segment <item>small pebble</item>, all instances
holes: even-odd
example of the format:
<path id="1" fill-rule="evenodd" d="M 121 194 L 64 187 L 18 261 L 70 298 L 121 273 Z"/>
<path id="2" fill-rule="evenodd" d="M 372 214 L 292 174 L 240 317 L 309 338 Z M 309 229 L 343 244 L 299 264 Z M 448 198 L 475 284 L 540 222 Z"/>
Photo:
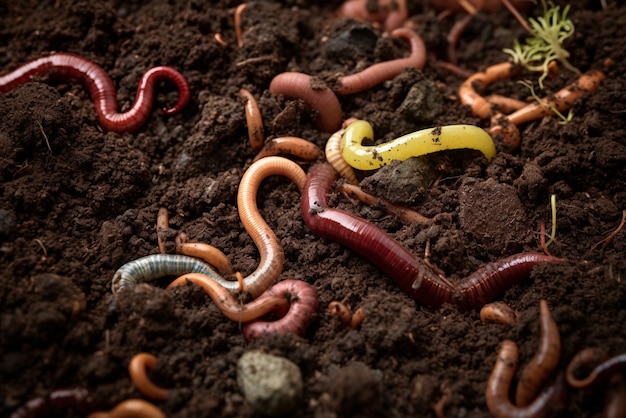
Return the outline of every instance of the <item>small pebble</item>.
<path id="1" fill-rule="evenodd" d="M 297 365 L 285 358 L 267 354 L 259 351 L 248 351 L 240 358 L 237 365 L 238 383 L 247 401 L 259 413 L 268 416 L 279 416 L 287 414 L 294 410 L 301 401 L 303 386 L 301 371 Z"/>

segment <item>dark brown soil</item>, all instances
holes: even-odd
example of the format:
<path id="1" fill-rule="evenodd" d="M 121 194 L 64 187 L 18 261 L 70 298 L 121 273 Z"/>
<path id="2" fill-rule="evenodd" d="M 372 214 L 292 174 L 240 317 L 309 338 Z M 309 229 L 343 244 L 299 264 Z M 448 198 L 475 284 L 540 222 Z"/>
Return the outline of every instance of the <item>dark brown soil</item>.
<path id="1" fill-rule="evenodd" d="M 283 245 L 287 259 L 282 278 L 304 279 L 318 290 L 322 312 L 306 338 L 273 335 L 246 344 L 238 324 L 225 318 L 198 287 L 169 291 L 156 286 L 111 296 L 110 283 L 115 270 L 131 260 L 158 252 L 155 225 L 158 209 L 165 206 L 170 214 L 169 252 L 177 231 L 222 249 L 245 276 L 258 264 L 258 252 L 239 220 L 235 201 L 239 180 L 255 156 L 249 145 L 240 88 L 247 88 L 260 102 L 266 137 L 298 135 L 323 147 L 328 136 L 315 129 L 315 117 L 303 104 L 271 95 L 267 90 L 272 77 L 289 69 L 328 78 L 403 54 L 407 48 L 368 26 L 357 31 L 368 42 L 328 46 L 341 33 L 364 24 L 338 20 L 333 13 L 341 3 L 296 0 L 250 2 L 243 18 L 244 46 L 237 49 L 232 16 L 238 1 L 6 1 L 0 2 L 0 74 L 54 51 L 77 53 L 101 65 L 116 82 L 121 109 L 130 107 L 140 75 L 154 65 L 169 65 L 181 71 L 189 81 L 193 99 L 182 113 L 166 117 L 157 108 L 176 102 L 177 92 L 166 83 L 158 85 L 157 104 L 147 124 L 134 134 L 105 133 L 100 129 L 90 96 L 79 83 L 30 83 L 0 97 L 0 415 L 6 416 L 28 401 L 59 388 L 84 387 L 105 410 L 128 398 L 141 397 L 128 377 L 127 364 L 138 351 L 152 352 L 160 361 L 151 376 L 159 385 L 173 389 L 169 400 L 155 403 L 169 416 L 254 417 L 236 382 L 236 361 L 246 350 L 257 349 L 287 357 L 301 367 L 305 383 L 304 400 L 294 416 L 433 416 L 433 405 L 449 390 L 445 411 L 447 417 L 486 417 L 485 388 L 501 340 L 511 339 L 519 345 L 522 365 L 532 357 L 539 342 L 538 309 L 540 299 L 547 299 L 562 336 L 561 370 L 580 349 L 597 345 L 611 354 L 621 354 L 626 346 L 626 232 L 619 233 L 605 249 L 594 246 L 617 228 L 626 205 L 626 44 L 626 7 L 622 1 L 573 0 L 570 13 L 577 31 L 567 43 L 572 63 L 581 70 L 600 69 L 608 76 L 597 91 L 576 103 L 572 121 L 563 125 L 554 117 L 523 125 L 521 147 L 513 153 L 501 151 L 489 165 L 479 154 L 454 151 L 431 159 L 440 180 L 435 187 L 419 183 L 396 199 L 429 217 L 445 211 L 453 215 L 432 225 L 406 224 L 391 216 L 336 194 L 332 203 L 379 224 L 419 257 L 430 240 L 433 261 L 453 282 L 475 270 L 480 264 L 522 251 L 539 251 L 539 223 L 551 226 L 550 194 L 557 194 L 557 232 L 549 251 L 569 261 L 535 268 L 530 278 L 501 297 L 521 315 L 517 326 L 482 324 L 477 311 L 464 312 L 447 305 L 437 311 L 420 307 L 366 260 L 338 244 L 314 236 L 301 219 L 298 188 L 283 178 L 269 178 L 259 190 L 259 207 Z M 463 78 L 441 69 L 433 59 L 445 60 L 446 34 L 458 16 L 439 21 L 430 6 L 410 0 L 411 20 L 433 54 L 424 71 L 407 71 L 394 80 L 358 94 L 341 98 L 344 114 L 368 120 L 384 141 L 428 126 L 461 123 L 489 126 L 460 105 L 456 91 Z M 501 51 L 525 32 L 507 11 L 477 15 L 459 44 L 459 65 L 471 72 L 508 59 Z M 571 391 L 562 416 L 601 416 L 603 393 Z M 358 330 L 348 330 L 325 312 L 333 299 L 366 311 L 366 320 Z M 413 86 L 427 85 L 427 108 L 417 116 L 404 101 Z M 528 91 L 513 80 L 495 84 L 490 91 L 526 99 Z M 396 174 L 362 182 L 369 191 L 385 196 Z M 564 71 L 546 82 L 546 92 L 554 92 L 577 78 L 576 74 Z M 217 44 L 213 34 L 221 33 L 228 46 Z"/>

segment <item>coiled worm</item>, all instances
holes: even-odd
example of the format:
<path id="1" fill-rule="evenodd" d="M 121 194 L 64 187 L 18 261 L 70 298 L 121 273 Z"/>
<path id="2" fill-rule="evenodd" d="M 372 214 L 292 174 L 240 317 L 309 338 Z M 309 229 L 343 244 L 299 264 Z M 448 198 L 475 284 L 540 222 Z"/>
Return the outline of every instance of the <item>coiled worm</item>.
<path id="1" fill-rule="evenodd" d="M 311 142 L 302 138 L 289 136 L 287 137 L 279 137 L 271 139 L 262 147 L 255 157 L 254 161 L 270 156 L 275 156 L 281 154 L 291 155 L 306 161 L 315 161 L 320 157 L 322 152 L 318 146 Z"/>
<path id="2" fill-rule="evenodd" d="M 95 412 L 87 416 L 87 418 L 166 418 L 166 415 L 158 408 L 149 402 L 139 399 L 129 399 L 120 403 L 114 408 L 107 412 Z"/>
<path id="3" fill-rule="evenodd" d="M 366 139 L 373 141 L 374 135 L 372 127 L 367 121 L 357 120 L 349 125 L 342 136 L 341 147 L 343 157 L 347 164 L 357 169 L 364 170 L 371 170 L 379 168 L 395 160 L 403 161 L 409 158 L 451 149 L 474 149 L 481 152 L 489 162 L 496 153 L 495 145 L 490 135 L 481 128 L 470 125 L 453 125 L 419 130 L 379 145 L 371 146 L 363 146 L 362 142 Z"/>
<path id="4" fill-rule="evenodd" d="M 156 386 L 147 375 L 146 369 L 154 369 L 158 359 L 153 355 L 149 353 L 139 353 L 132 357 L 128 367 L 130 377 L 137 389 L 144 395 L 155 400 L 166 400 L 169 395 L 169 390 Z"/>
<path id="5" fill-rule="evenodd" d="M 289 309 L 286 313 L 278 312 L 283 315 L 280 319 L 273 321 L 256 320 L 247 323 L 242 326 L 244 336 L 248 341 L 270 333 L 291 333 L 299 336 L 304 337 L 309 326 L 316 316 L 318 311 L 319 305 L 317 294 L 314 288 L 306 282 L 299 280 L 285 280 L 277 283 L 270 289 L 260 296 L 257 300 L 261 303 L 266 299 L 280 297 L 289 301 Z"/>
<path id="6" fill-rule="evenodd" d="M 316 164 L 310 169 L 303 195 L 301 210 L 303 218 L 308 227 L 317 235 L 345 245 L 374 264 L 392 279 L 406 293 L 421 304 L 436 308 L 445 303 L 455 303 L 464 309 L 473 309 L 481 307 L 503 293 L 509 288 L 527 278 L 534 266 L 542 263 L 564 261 L 561 259 L 538 253 L 520 253 L 482 266 L 470 275 L 454 284 L 437 273 L 423 260 L 414 256 L 403 246 L 387 233 L 372 223 L 350 213 L 329 207 L 327 197 L 330 188 L 336 177 L 336 171 L 328 164 Z"/>
<path id="7" fill-rule="evenodd" d="M 512 77 L 518 73 L 522 68 L 509 62 L 505 62 L 487 67 L 484 71 L 478 72 L 467 78 L 461 85 L 458 92 L 461 103 L 470 107 L 473 114 L 478 117 L 485 119 L 492 116 L 493 108 L 493 104 L 480 94 L 476 92 L 476 87 L 483 89 L 492 83 L 499 80 Z"/>
<path id="8" fill-rule="evenodd" d="M 237 322 L 248 322 L 256 319 L 274 310 L 287 307 L 289 302 L 285 297 L 273 297 L 257 298 L 250 302 L 242 305 L 232 294 L 212 278 L 202 274 L 194 273 L 190 273 L 181 276 L 168 285 L 167 289 L 171 289 L 178 286 L 184 285 L 189 281 L 201 287 L 211 298 L 224 315 L 230 319 Z"/>
<path id="9" fill-rule="evenodd" d="M 346 128 L 342 128 L 333 134 L 332 133 L 325 146 L 325 154 L 326 160 L 338 173 L 344 179 L 351 184 L 355 185 L 358 184 L 358 180 L 352 167 L 345 161 L 341 152 L 341 138 Z M 351 118 L 351 122 L 355 121 L 356 119 Z"/>
<path id="10" fill-rule="evenodd" d="M 247 90 L 242 88 L 239 92 L 240 94 L 246 101 L 244 106 L 250 144 L 252 149 L 257 152 L 262 148 L 265 140 L 263 126 L 262 117 L 256 101 L 253 95 Z"/>
<path id="11" fill-rule="evenodd" d="M 530 404 L 547 379 L 557 366 L 558 364 L 561 352 L 561 341 L 559 331 L 556 323 L 552 317 L 546 301 L 541 299 L 540 304 L 540 342 L 536 352 L 532 359 L 525 365 L 521 372 L 516 391 L 516 405 L 522 407 Z"/>
<path id="12" fill-rule="evenodd" d="M 86 59 L 76 55 L 65 53 L 58 53 L 32 61 L 7 74 L 0 77 L 0 93 L 5 93 L 22 84 L 29 82 L 33 77 L 51 75 L 63 80 L 73 79 L 82 82 L 87 88 L 94 103 L 100 123 L 105 130 L 116 132 L 131 132 L 136 130 L 144 124 L 148 118 L 153 105 L 155 83 L 160 80 L 167 80 L 173 82 L 178 89 L 179 97 L 177 103 L 172 107 L 163 109 L 164 114 L 173 114 L 178 112 L 188 104 L 190 96 L 189 88 L 186 80 L 180 73 L 172 68 L 163 66 L 155 67 L 147 71 L 141 79 L 137 91 L 134 106 L 125 113 L 117 113 L 117 96 L 113 82 L 106 72 L 98 65 Z"/>
<path id="13" fill-rule="evenodd" d="M 402 38 L 410 43 L 410 53 L 408 57 L 374 64 L 364 70 L 357 73 L 341 77 L 338 81 L 339 83 L 337 94 L 341 95 L 354 94 L 371 88 L 387 80 L 391 80 L 403 72 L 408 67 L 418 69 L 422 69 L 426 62 L 426 47 L 421 37 L 413 30 L 406 28 L 401 28 L 391 31 L 391 37 L 396 38 Z"/>
<path id="14" fill-rule="evenodd" d="M 585 389 L 600 384 L 606 383 L 613 375 L 626 372 L 626 353 L 614 356 L 608 359 L 602 351 L 596 348 L 590 348 L 581 351 L 571 360 L 566 369 L 566 379 L 568 384 L 572 387 L 578 389 Z M 576 377 L 582 367 L 588 368 L 590 366 L 594 367 L 584 378 Z"/>
<path id="15" fill-rule="evenodd" d="M 531 404 L 522 407 L 513 405 L 509 398 L 509 388 L 518 364 L 518 349 L 516 343 L 510 340 L 504 340 L 498 353 L 497 359 L 487 384 L 486 395 L 486 402 L 490 413 L 496 418 L 540 418 L 545 416 L 550 408 L 561 403 L 564 396 L 565 387 L 562 375 L 557 376 L 556 380 L 545 388 L 534 400 Z"/>
<path id="16" fill-rule="evenodd" d="M 402 26 L 408 17 L 408 10 L 406 0 L 397 0 L 391 1 L 387 0 L 378 2 L 376 11 L 370 11 L 367 7 L 371 4 L 366 0 L 346 0 L 340 7 L 337 12 L 337 17 L 342 18 L 351 18 L 371 23 L 377 23 L 382 24 L 385 31 L 390 31 Z"/>

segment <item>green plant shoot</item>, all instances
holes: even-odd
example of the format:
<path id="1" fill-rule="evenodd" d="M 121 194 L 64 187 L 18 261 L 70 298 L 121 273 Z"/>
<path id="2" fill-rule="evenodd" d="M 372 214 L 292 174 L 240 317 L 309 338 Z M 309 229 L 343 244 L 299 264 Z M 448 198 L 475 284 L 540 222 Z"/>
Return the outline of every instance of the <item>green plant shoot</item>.
<path id="1" fill-rule="evenodd" d="M 517 82 L 527 87 L 530 91 L 530 93 L 534 100 L 547 109 L 553 112 L 557 117 L 561 119 L 560 124 L 566 124 L 571 121 L 573 117 L 573 113 L 572 109 L 569 110 L 567 116 L 566 116 L 561 112 L 554 106 L 544 101 L 537 95 L 531 82 L 525 81 L 526 80 L 521 80 Z"/>
<path id="2" fill-rule="evenodd" d="M 563 46 L 563 42 L 575 32 L 574 24 L 567 16 L 569 9 L 569 5 L 564 6 L 562 13 L 560 7 L 550 1 L 542 0 L 544 15 L 536 19 L 530 18 L 531 36 L 523 44 L 516 40 L 513 49 L 507 48 L 502 51 L 513 57 L 514 63 L 523 66 L 531 71 L 543 72 L 539 79 L 539 86 L 543 89 L 543 80 L 548 76 L 548 67 L 551 61 L 556 60 L 569 70 L 580 73 L 567 59 L 571 55 Z"/>

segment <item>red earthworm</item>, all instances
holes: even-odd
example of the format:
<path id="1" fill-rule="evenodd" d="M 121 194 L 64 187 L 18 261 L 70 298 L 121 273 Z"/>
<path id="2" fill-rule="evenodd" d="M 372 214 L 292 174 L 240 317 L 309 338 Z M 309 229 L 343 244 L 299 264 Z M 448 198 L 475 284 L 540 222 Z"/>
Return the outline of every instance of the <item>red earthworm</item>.
<path id="1" fill-rule="evenodd" d="M 486 323 L 488 322 L 493 323 L 515 325 L 517 322 L 517 314 L 511 307 L 506 304 L 502 302 L 492 302 L 494 303 L 489 303 L 483 306 L 480 311 L 480 320 Z"/>
<path id="2" fill-rule="evenodd" d="M 406 0 L 402 0 L 392 1 L 384 0 L 380 2 L 375 10 L 368 9 L 369 3 L 367 0 L 346 0 L 340 7 L 337 12 L 337 17 L 342 18 L 352 18 L 371 23 L 382 23 L 385 31 L 390 31 L 402 26 L 408 17 L 408 10 Z"/>
<path id="3" fill-rule="evenodd" d="M 263 124 L 261 114 L 254 96 L 247 90 L 242 88 L 239 92 L 241 96 L 246 99 L 245 110 L 245 115 L 247 123 L 249 140 L 252 149 L 257 152 L 262 148 L 265 140 L 264 135 Z"/>
<path id="4" fill-rule="evenodd" d="M 338 301 L 331 301 L 328 306 L 328 312 L 333 316 L 339 319 L 344 325 L 348 325 L 352 319 L 352 313 L 350 309 L 344 304 Z"/>
<path id="5" fill-rule="evenodd" d="M 206 243 L 194 242 L 183 242 L 177 243 L 176 250 L 177 253 L 193 257 L 201 258 L 202 259 L 211 265 L 217 268 L 220 272 L 228 274 L 233 274 L 233 269 L 230 261 L 224 253 L 217 248 Z"/>
<path id="6" fill-rule="evenodd" d="M 92 402 L 89 392 L 83 388 L 66 388 L 52 391 L 47 396 L 35 398 L 30 400 L 11 414 L 10 418 L 46 418 L 52 416 L 67 416 L 70 409 L 82 416 L 87 414 L 95 408 Z"/>
<path id="7" fill-rule="evenodd" d="M 427 56 L 425 44 L 420 36 L 412 30 L 407 28 L 401 28 L 393 31 L 390 35 L 395 38 L 402 38 L 410 43 L 410 54 L 408 57 L 375 64 L 358 73 L 339 78 L 339 88 L 337 93 L 341 95 L 352 94 L 366 90 L 383 82 L 394 78 L 401 73 L 405 68 L 410 67 L 421 69 L 425 66 Z"/>
<path id="8" fill-rule="evenodd" d="M 32 61 L 5 75 L 0 77 L 0 93 L 5 93 L 22 84 L 29 82 L 33 77 L 49 75 L 63 79 L 75 79 L 81 81 L 87 88 L 95 105 L 99 121 L 105 130 L 116 132 L 132 132 L 141 127 L 147 120 L 153 104 L 154 88 L 156 82 L 163 79 L 173 82 L 177 87 L 179 94 L 178 102 L 172 107 L 163 109 L 164 114 L 173 114 L 178 112 L 188 103 L 190 96 L 188 84 L 184 77 L 177 71 L 172 68 L 163 66 L 155 67 L 147 71 L 140 81 L 137 91 L 134 106 L 125 113 L 117 113 L 117 96 L 113 82 L 106 72 L 98 65 L 79 56 L 66 53 L 58 53 Z"/>
<path id="9" fill-rule="evenodd" d="M 354 170 L 344 159 L 341 152 L 341 138 L 347 126 L 347 121 L 344 121 L 342 128 L 330 136 L 325 146 L 325 153 L 326 161 L 337 171 L 339 175 L 351 184 L 359 184 Z M 357 119 L 350 118 L 351 122 L 352 121 Z"/>
<path id="10" fill-rule="evenodd" d="M 530 404 L 535 397 L 541 387 L 558 364 L 561 352 L 561 341 L 559 331 L 556 323 L 551 315 L 546 300 L 540 300 L 540 342 L 536 352 L 532 359 L 525 365 L 521 372 L 516 391 L 516 405 L 522 407 Z"/>
<path id="11" fill-rule="evenodd" d="M 545 416 L 549 408 L 561 402 L 564 395 L 565 389 L 563 379 L 561 374 L 539 394 L 531 404 L 521 407 L 513 405 L 509 399 L 509 387 L 518 364 L 518 349 L 516 344 L 510 340 L 505 340 L 502 344 L 494 367 L 487 383 L 486 396 L 486 402 L 490 413 L 496 418 L 539 418 Z"/>
<path id="12" fill-rule="evenodd" d="M 566 375 L 567 383 L 574 388 L 579 389 L 584 389 L 594 385 L 607 382 L 609 378 L 618 373 L 622 373 L 626 372 L 626 354 L 620 354 L 603 361 L 595 366 L 587 376 L 583 378 L 576 377 L 576 373 L 579 368 L 601 361 L 603 353 L 597 349 L 586 349 L 577 354 L 569 363 L 566 370 Z"/>
<path id="13" fill-rule="evenodd" d="M 166 252 L 165 242 L 167 237 L 167 232 L 169 229 L 169 216 L 168 212 L 166 208 L 160 208 L 157 217 L 156 228 L 159 251 L 161 254 L 165 254 Z"/>
<path id="14" fill-rule="evenodd" d="M 306 161 L 314 161 L 318 159 L 322 153 L 319 147 L 310 141 L 297 137 L 287 136 L 289 137 L 279 137 L 269 140 L 257 154 L 254 159 L 254 161 L 270 156 L 281 154 L 286 154 L 291 155 Z"/>
<path id="15" fill-rule="evenodd" d="M 153 355 L 149 353 L 139 353 L 132 357 L 128 367 L 130 377 L 137 389 L 144 395 L 155 400 L 166 400 L 169 395 L 169 390 L 156 386 L 147 375 L 146 369 L 152 369 L 156 366 L 157 358 Z"/>
<path id="16" fill-rule="evenodd" d="M 209 295 L 216 305 L 228 319 L 238 322 L 247 322 L 252 321 L 274 310 L 286 307 L 288 303 L 287 299 L 279 295 L 263 298 L 259 297 L 244 305 L 240 304 L 238 300 L 227 290 L 221 285 L 208 276 L 198 273 L 190 273 L 181 276 L 168 285 L 167 290 L 191 282 L 201 287 Z"/>
<path id="17" fill-rule="evenodd" d="M 403 246 L 387 233 L 372 223 L 345 211 L 328 207 L 327 195 L 336 177 L 336 171 L 328 164 L 316 164 L 310 170 L 304 190 L 301 209 L 306 224 L 315 234 L 347 246 L 370 261 L 396 282 L 399 287 L 411 297 L 420 303 L 435 308 L 449 302 L 458 304 L 461 308 L 468 309 L 479 308 L 501 294 L 511 286 L 527 278 L 534 266 L 540 263 L 562 261 L 561 259 L 537 253 L 521 253 L 484 265 L 467 277 L 453 284 L 439 274 L 423 260 L 414 256 Z"/>
<path id="18" fill-rule="evenodd" d="M 237 199 L 239 215 L 244 227 L 258 248 L 261 259 L 259 265 L 256 270 L 244 279 L 245 289 L 254 299 L 265 291 L 281 274 L 285 257 L 281 246 L 275 234 L 263 219 L 256 205 L 257 192 L 262 180 L 271 175 L 281 175 L 287 177 L 295 183 L 300 191 L 302 191 L 307 177 L 305 172 L 294 162 L 282 157 L 271 156 L 259 160 L 253 163 L 244 174 L 240 183 Z M 233 287 L 239 285 L 233 281 Z"/>
<path id="19" fill-rule="evenodd" d="M 139 399 L 130 399 L 119 403 L 113 410 L 106 412 L 95 412 L 87 416 L 87 418 L 166 418 L 166 415 L 158 408 L 149 402 Z"/>
<path id="20" fill-rule="evenodd" d="M 275 284 L 274 286 L 257 299 L 261 301 L 266 298 L 272 298 L 279 297 L 288 299 L 290 303 L 288 311 L 279 319 L 275 321 L 267 321 L 257 320 L 242 325 L 244 336 L 248 341 L 270 333 L 292 333 L 299 336 L 304 337 L 309 326 L 317 314 L 319 305 L 317 294 L 314 288 L 306 282 L 299 280 L 285 280 Z"/>
<path id="21" fill-rule="evenodd" d="M 306 74 L 295 72 L 284 72 L 274 77 L 271 82 L 269 87 L 269 91 L 274 94 L 281 95 L 290 98 L 303 100 L 307 106 L 317 112 L 317 128 L 324 132 L 332 132 L 338 129 L 341 123 L 342 117 L 342 112 L 340 103 L 336 95 L 328 86 L 321 82 Z"/>

